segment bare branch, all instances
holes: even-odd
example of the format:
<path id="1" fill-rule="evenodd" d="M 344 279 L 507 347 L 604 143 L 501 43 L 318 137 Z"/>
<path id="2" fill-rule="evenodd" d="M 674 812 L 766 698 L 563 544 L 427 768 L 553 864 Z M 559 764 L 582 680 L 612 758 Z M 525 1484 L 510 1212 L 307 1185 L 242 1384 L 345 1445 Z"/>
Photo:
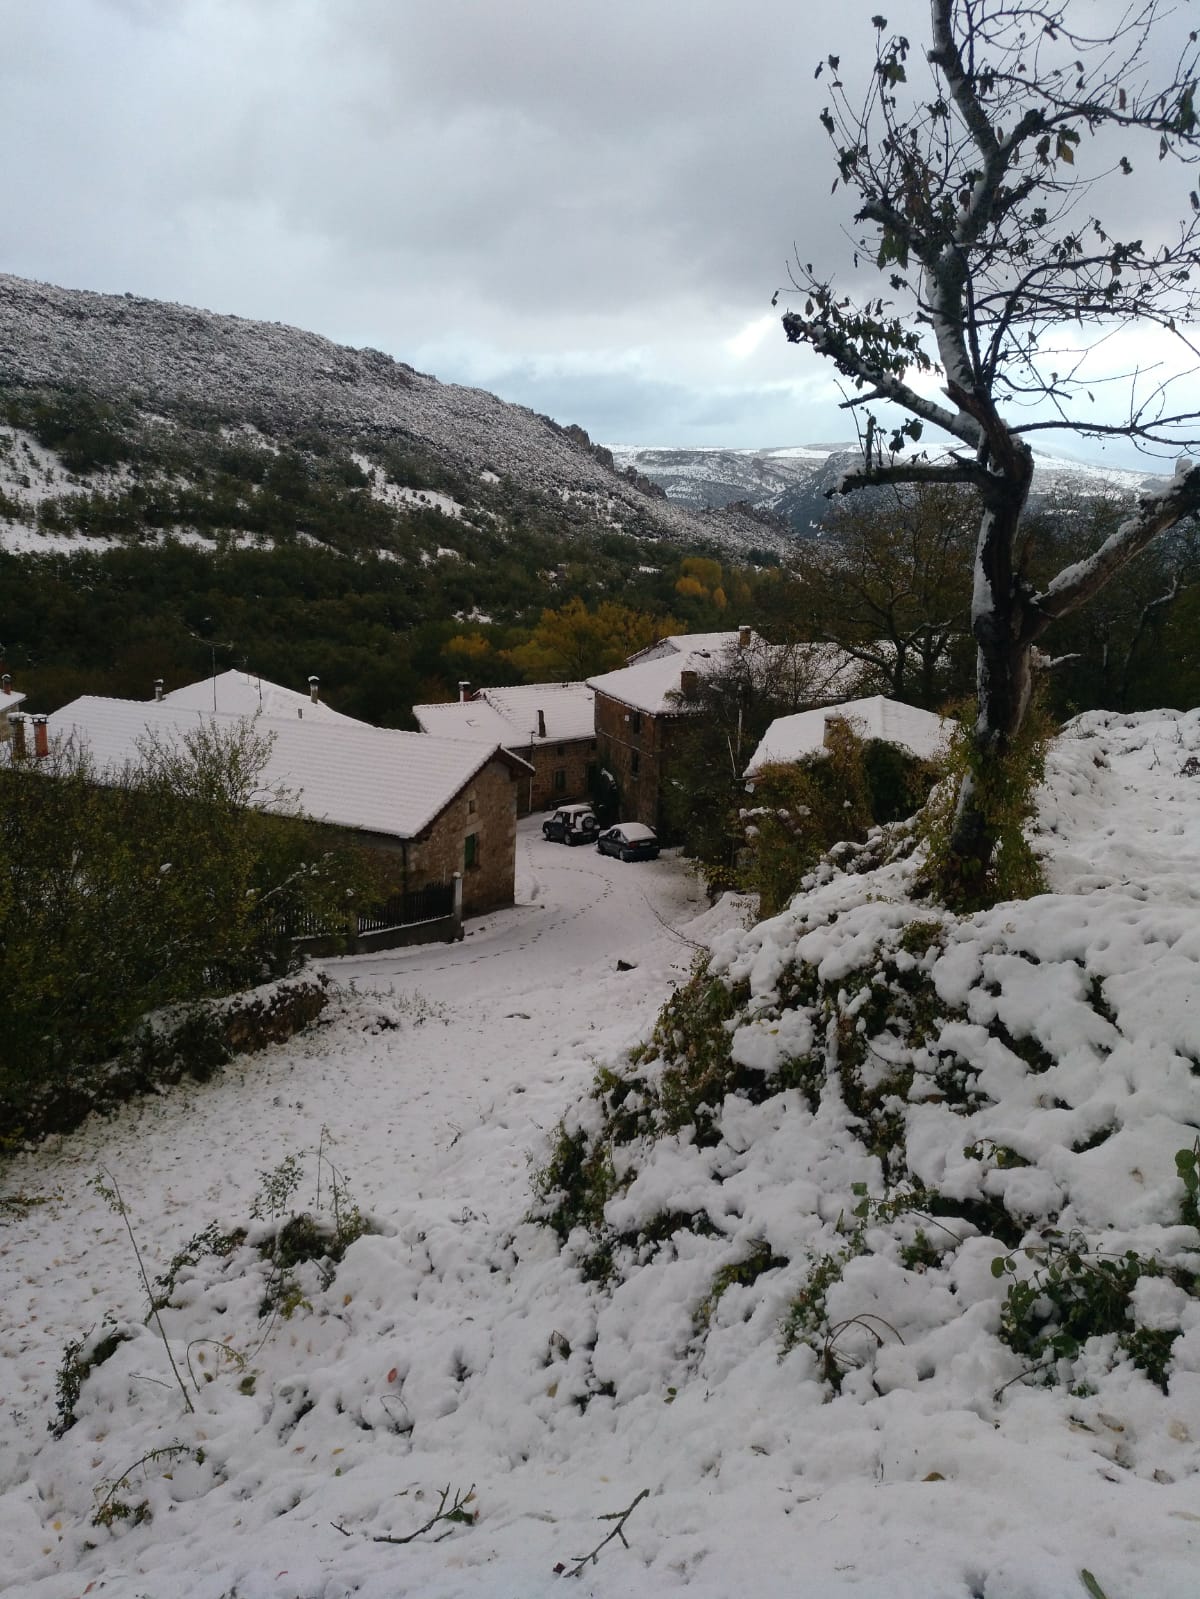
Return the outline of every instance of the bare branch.
<path id="1" fill-rule="evenodd" d="M 1200 465 L 1183 459 L 1177 466 L 1175 476 L 1169 488 L 1160 493 L 1140 497 L 1138 513 L 1124 522 L 1091 556 L 1064 569 L 1050 583 L 1032 602 L 1037 621 L 1033 636 L 1037 636 L 1049 622 L 1067 614 L 1082 605 L 1155 538 L 1190 514 L 1200 513 Z"/>
<path id="2" fill-rule="evenodd" d="M 928 462 L 897 460 L 886 464 L 865 459 L 861 466 L 847 470 L 832 487 L 824 492 L 826 499 L 847 494 L 864 487 L 901 484 L 916 485 L 948 484 L 981 487 L 985 480 L 985 474 L 974 462 L 955 460 L 943 464 Z"/>
<path id="3" fill-rule="evenodd" d="M 599 1554 L 608 1543 L 618 1536 L 625 1547 L 629 1547 L 624 1535 L 624 1526 L 637 1505 L 649 1496 L 650 1490 L 645 1488 L 638 1494 L 627 1508 L 620 1512 L 604 1514 L 596 1519 L 613 1521 L 617 1524 L 598 1545 L 587 1554 L 581 1557 L 576 1557 L 577 1563 L 568 1569 L 561 1561 L 554 1569 L 556 1574 L 579 1578 L 589 1563 L 595 1565 Z"/>

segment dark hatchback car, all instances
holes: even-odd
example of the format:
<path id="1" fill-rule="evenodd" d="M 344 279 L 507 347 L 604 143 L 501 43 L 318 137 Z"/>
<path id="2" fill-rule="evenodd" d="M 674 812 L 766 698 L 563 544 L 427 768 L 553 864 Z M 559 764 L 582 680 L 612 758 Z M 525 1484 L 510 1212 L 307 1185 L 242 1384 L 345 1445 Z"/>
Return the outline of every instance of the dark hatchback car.
<path id="1" fill-rule="evenodd" d="M 585 804 L 570 804 L 559 808 L 542 825 L 543 837 L 549 841 L 564 843 L 570 846 L 590 843 L 595 840 L 599 826 L 589 806 Z"/>
<path id="2" fill-rule="evenodd" d="M 630 822 L 617 825 L 601 833 L 597 840 L 597 848 L 600 853 L 618 857 L 624 861 L 657 859 L 660 847 L 656 835 L 652 829 L 642 823 Z"/>

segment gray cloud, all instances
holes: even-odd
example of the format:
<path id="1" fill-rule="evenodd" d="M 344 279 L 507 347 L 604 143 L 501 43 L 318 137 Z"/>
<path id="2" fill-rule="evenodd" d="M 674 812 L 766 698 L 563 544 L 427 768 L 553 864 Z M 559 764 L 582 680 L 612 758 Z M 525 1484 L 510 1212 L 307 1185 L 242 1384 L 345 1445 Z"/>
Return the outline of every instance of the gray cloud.
<path id="1" fill-rule="evenodd" d="M 782 0 L 482 0 L 56 0 L 50 7 L 0 0 L 0 137 L 8 154 L 2 267 L 71 286 L 133 291 L 303 325 L 353 343 L 376 345 L 450 379 L 479 382 L 606 437 L 638 442 L 775 443 L 848 432 L 826 373 L 774 331 L 732 348 L 728 342 L 763 315 L 795 245 L 805 259 L 845 260 L 846 199 L 830 195 L 831 154 L 815 119 L 827 92 L 812 76 L 818 58 L 840 48 L 847 61 L 870 45 L 873 4 L 807 8 Z M 927 12 L 921 0 L 904 0 L 887 15 L 919 39 Z M 1136 193 L 1150 211 L 1152 174 Z"/>

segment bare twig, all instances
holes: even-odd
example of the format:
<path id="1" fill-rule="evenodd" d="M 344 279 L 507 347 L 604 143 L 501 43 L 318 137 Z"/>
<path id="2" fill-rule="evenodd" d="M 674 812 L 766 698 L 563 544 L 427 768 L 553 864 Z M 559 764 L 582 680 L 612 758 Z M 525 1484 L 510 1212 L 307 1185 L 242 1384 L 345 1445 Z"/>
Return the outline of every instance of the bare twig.
<path id="1" fill-rule="evenodd" d="M 606 1545 L 618 1536 L 624 1546 L 629 1547 L 623 1531 L 626 1522 L 639 1503 L 650 1495 L 650 1489 L 644 1489 L 638 1494 L 627 1508 L 620 1512 L 602 1514 L 596 1519 L 616 1522 L 615 1526 L 588 1554 L 576 1558 L 577 1563 L 569 1568 L 563 1563 L 557 1564 L 554 1569 L 556 1574 L 571 1577 L 579 1577 L 589 1563 L 596 1564 L 600 1553 Z"/>
<path id="2" fill-rule="evenodd" d="M 474 1525 L 478 1512 L 467 1508 L 474 1497 L 475 1491 L 473 1483 L 465 1493 L 460 1490 L 455 1491 L 453 1501 L 447 1509 L 447 1502 L 452 1491 L 449 1484 L 441 1491 L 438 1509 L 424 1524 L 406 1536 L 373 1535 L 370 1541 L 381 1544 L 404 1545 L 413 1542 L 441 1522 Z M 334 1522 L 332 1526 L 346 1537 L 352 1536 L 351 1532 L 342 1524 Z"/>
<path id="3" fill-rule="evenodd" d="M 92 1182 L 94 1189 L 120 1217 L 126 1229 L 135 1257 L 152 1315 L 172 1372 L 188 1413 L 194 1413 L 194 1406 L 186 1385 L 173 1356 L 144 1262 L 119 1185 L 111 1170 L 105 1167 Z M 101 1179 L 107 1177 L 107 1186 Z"/>

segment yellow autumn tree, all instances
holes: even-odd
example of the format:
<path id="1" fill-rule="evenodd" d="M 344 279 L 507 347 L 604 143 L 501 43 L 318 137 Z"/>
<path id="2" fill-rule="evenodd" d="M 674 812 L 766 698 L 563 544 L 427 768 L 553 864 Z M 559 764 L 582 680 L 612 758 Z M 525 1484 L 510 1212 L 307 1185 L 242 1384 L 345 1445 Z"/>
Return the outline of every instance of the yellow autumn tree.
<path id="1" fill-rule="evenodd" d="M 628 657 L 667 634 L 681 630 L 681 624 L 673 617 L 657 617 L 605 600 L 592 611 L 577 597 L 556 610 L 543 610 L 540 620 L 525 643 L 503 653 L 505 658 L 520 670 L 526 681 L 575 681 L 622 666 Z"/>

